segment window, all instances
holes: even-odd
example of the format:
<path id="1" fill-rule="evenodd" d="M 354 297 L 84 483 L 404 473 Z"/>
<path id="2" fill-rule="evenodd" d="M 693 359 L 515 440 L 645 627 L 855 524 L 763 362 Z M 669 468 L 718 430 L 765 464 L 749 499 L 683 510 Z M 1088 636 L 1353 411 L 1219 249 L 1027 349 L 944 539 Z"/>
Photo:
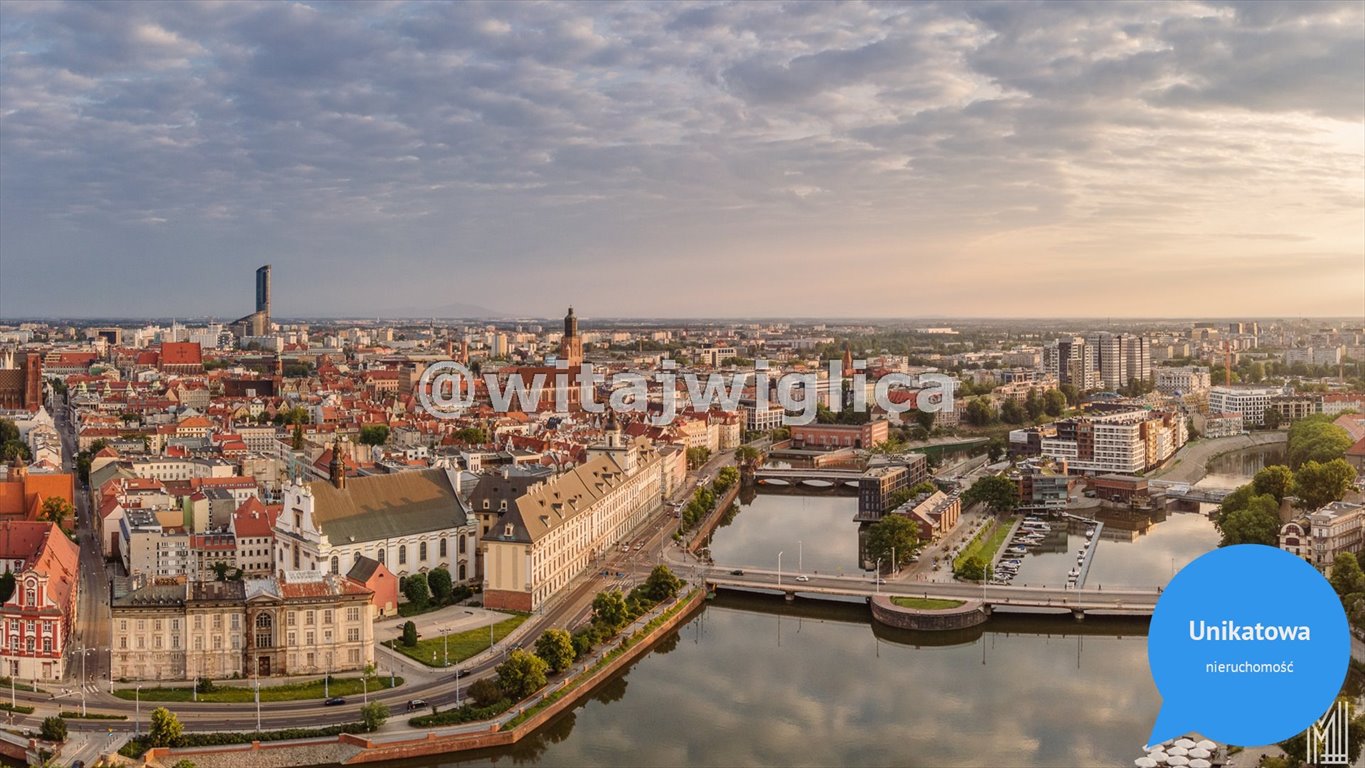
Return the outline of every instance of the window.
<path id="1" fill-rule="evenodd" d="M 194 650 L 199 651 L 203 651 L 203 638 L 200 636 L 196 636 L 194 643 Z"/>
<path id="2" fill-rule="evenodd" d="M 287 615 L 287 626 L 294 626 L 296 617 L 296 611 L 288 611 L 286 615 Z"/>
<path id="3" fill-rule="evenodd" d="M 306 618 L 305 623 L 308 625 L 313 625 L 316 623 L 316 619 L 315 612 L 311 610 L 306 612 Z"/>
<path id="4" fill-rule="evenodd" d="M 353 628 L 355 627 L 347 629 L 347 642 L 354 643 L 360 641 L 360 632 L 359 628 Z"/>
<path id="5" fill-rule="evenodd" d="M 426 542 L 421 542 L 419 545 L 419 551 L 418 558 L 419 562 L 426 561 L 428 556 L 428 547 Z"/>
<path id="6" fill-rule="evenodd" d="M 335 574 L 339 574 L 339 556 L 332 556 L 330 561 L 331 567 L 331 573 Z"/>
<path id="7" fill-rule="evenodd" d="M 37 601 L 36 595 L 36 591 L 33 587 L 29 587 L 26 591 L 26 597 L 25 604 L 29 606 L 36 605 Z"/>
<path id="8" fill-rule="evenodd" d="M 263 612 L 258 614 L 255 620 L 256 633 L 255 634 L 255 645 L 261 648 L 265 648 L 273 646 L 273 616 L 268 612 Z"/>
<path id="9" fill-rule="evenodd" d="M 195 629 L 202 629 L 203 623 L 202 619 L 203 619 L 202 615 L 197 615 L 194 617 L 194 621 L 193 625 Z"/>
<path id="10" fill-rule="evenodd" d="M 120 637 L 120 649 L 126 650 L 128 646 L 127 641 L 127 637 Z M 14 646 L 17 646 L 17 638 L 16 638 Z"/>
<path id="11" fill-rule="evenodd" d="M 213 648 L 216 650 L 221 649 L 222 645 L 222 635 L 213 635 Z M 236 644 L 236 637 L 234 637 L 234 647 Z"/>
<path id="12" fill-rule="evenodd" d="M 296 642 L 296 636 L 295 632 L 287 632 L 287 644 L 291 647 L 295 646 Z"/>
<path id="13" fill-rule="evenodd" d="M 357 607 L 351 607 L 347 609 L 347 621 L 353 622 L 360 620 L 360 609 Z"/>
<path id="14" fill-rule="evenodd" d="M 447 549 L 447 539 L 443 537 L 439 542 L 439 557 L 444 558 L 448 556 Z"/>
<path id="15" fill-rule="evenodd" d="M 333 642 L 333 635 L 331 630 L 324 630 L 324 642 L 329 644 Z"/>
<path id="16" fill-rule="evenodd" d="M 44 638 L 43 643 L 43 652 L 49 654 L 52 652 L 52 638 Z"/>
<path id="17" fill-rule="evenodd" d="M 386 563 L 385 550 L 381 548 L 377 553 L 377 561 L 382 564 Z"/>
<path id="18" fill-rule="evenodd" d="M 329 609 L 322 611 L 323 623 L 329 625 L 333 623 L 333 611 Z"/>
<path id="19" fill-rule="evenodd" d="M 305 645 L 309 646 L 313 646 L 315 643 L 315 633 L 311 631 L 305 632 Z"/>
<path id="20" fill-rule="evenodd" d="M 231 625 L 232 629 L 238 629 L 240 626 L 240 614 L 231 614 Z"/>
<path id="21" fill-rule="evenodd" d="M 402 565 L 406 564 L 407 558 L 407 554 L 406 545 L 401 545 L 398 549 L 398 564 Z"/>

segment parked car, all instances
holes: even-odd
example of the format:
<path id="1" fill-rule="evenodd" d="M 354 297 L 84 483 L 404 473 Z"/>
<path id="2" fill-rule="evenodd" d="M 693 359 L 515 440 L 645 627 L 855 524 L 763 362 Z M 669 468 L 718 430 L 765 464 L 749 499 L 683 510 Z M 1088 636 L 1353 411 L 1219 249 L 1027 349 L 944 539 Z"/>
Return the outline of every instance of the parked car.
<path id="1" fill-rule="evenodd" d="M 410 711 L 426 708 L 428 705 L 426 701 L 422 699 L 412 699 L 407 704 L 407 709 Z"/>
<path id="2" fill-rule="evenodd" d="M 730 572 L 731 575 L 740 576 L 744 575 L 744 571 L 740 569 L 735 569 Z"/>
<path id="3" fill-rule="evenodd" d="M 339 696 L 336 696 L 325 699 L 324 703 L 325 706 L 333 706 L 344 705 L 346 702 L 345 698 Z"/>

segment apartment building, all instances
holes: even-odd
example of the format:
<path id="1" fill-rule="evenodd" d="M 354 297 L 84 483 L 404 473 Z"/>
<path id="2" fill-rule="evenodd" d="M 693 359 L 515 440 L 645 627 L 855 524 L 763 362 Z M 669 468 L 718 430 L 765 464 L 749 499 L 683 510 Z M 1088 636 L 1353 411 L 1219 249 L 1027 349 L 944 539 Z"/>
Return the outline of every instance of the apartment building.
<path id="1" fill-rule="evenodd" d="M 1210 388 L 1211 382 L 1209 368 L 1201 366 L 1187 366 L 1183 367 L 1160 367 L 1155 370 L 1155 388 L 1157 392 L 1167 396 L 1197 394 L 1205 392 Z"/>
<path id="2" fill-rule="evenodd" d="M 615 455 L 599 454 L 542 484 L 534 485 L 499 517 L 482 540 L 485 551 L 484 574 L 484 603 L 488 608 L 530 611 L 537 609 L 603 553 L 615 546 L 640 522 L 662 505 L 662 475 L 657 454 L 649 453 L 628 470 Z"/>
<path id="3" fill-rule="evenodd" d="M 1041 426 L 1011 431 L 1009 435 L 1010 454 L 1014 456 L 1045 456 L 1065 461 L 1068 471 L 1073 474 L 1133 474 L 1151 469 L 1168 459 L 1188 440 L 1185 418 L 1177 412 L 1136 410 L 1068 419 Z"/>
<path id="4" fill-rule="evenodd" d="M 72 627 L 77 618 L 79 582 L 78 571 L 79 549 L 54 523 L 31 521 L 0 521 L 0 559 L 6 572 L 14 576 L 14 591 L 0 607 L 0 660 L 5 675 L 22 680 L 59 680 L 65 676 L 64 655 Z"/>
<path id="5" fill-rule="evenodd" d="M 157 577 L 172 577 L 188 574 L 190 567 L 190 536 L 183 527 L 163 526 L 154 511 L 146 509 L 134 508 L 125 510 L 119 521 L 119 535 L 118 552 L 127 574 L 144 574 Z"/>
<path id="6" fill-rule="evenodd" d="M 1265 411 L 1272 406 L 1273 399 L 1283 394 L 1283 389 L 1275 387 L 1224 386 L 1216 386 L 1209 389 L 1208 396 L 1208 409 L 1210 413 L 1237 413 L 1242 416 L 1244 427 L 1263 427 Z"/>

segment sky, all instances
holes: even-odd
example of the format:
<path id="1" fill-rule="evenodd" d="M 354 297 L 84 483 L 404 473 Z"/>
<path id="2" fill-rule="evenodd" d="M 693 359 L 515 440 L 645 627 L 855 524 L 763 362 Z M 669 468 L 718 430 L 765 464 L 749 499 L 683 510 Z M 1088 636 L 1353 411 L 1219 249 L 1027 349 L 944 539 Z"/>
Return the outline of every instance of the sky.
<path id="1" fill-rule="evenodd" d="M 456 314 L 472 306 L 512 315 L 559 316 L 570 303 L 585 317 L 830 316 L 1365 316 L 1365 5 L 1359 2 L 858 4 L 212 3 L 59 3 L 6 0 L 0 18 L 0 316 L 241 316 L 252 310 L 254 268 L 273 264 L 275 316 Z"/>

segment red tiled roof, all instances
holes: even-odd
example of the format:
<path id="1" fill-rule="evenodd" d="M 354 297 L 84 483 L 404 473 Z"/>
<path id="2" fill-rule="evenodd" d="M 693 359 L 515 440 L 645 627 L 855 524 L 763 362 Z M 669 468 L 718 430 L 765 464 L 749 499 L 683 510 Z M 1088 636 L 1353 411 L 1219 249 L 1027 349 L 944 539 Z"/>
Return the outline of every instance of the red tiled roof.
<path id="1" fill-rule="evenodd" d="M 200 346 L 197 342 L 163 342 L 160 351 L 162 365 L 202 365 L 202 352 Z"/>

